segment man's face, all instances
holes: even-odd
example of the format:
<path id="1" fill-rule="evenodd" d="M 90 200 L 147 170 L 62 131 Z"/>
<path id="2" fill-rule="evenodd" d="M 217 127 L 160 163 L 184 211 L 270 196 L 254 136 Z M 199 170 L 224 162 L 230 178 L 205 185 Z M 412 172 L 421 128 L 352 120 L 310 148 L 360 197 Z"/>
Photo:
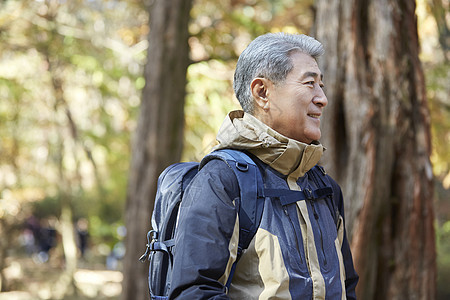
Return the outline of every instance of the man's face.
<path id="1" fill-rule="evenodd" d="M 271 123 L 271 127 L 278 132 L 288 137 L 304 143 L 310 144 L 314 140 L 319 140 L 321 136 L 320 125 L 320 119 L 323 108 L 328 104 L 327 99 L 323 91 L 322 75 L 314 58 L 304 53 L 298 52 L 294 52 L 290 55 L 294 67 L 283 82 L 276 85 L 272 85 L 268 92 L 268 98 L 270 102 Z"/>

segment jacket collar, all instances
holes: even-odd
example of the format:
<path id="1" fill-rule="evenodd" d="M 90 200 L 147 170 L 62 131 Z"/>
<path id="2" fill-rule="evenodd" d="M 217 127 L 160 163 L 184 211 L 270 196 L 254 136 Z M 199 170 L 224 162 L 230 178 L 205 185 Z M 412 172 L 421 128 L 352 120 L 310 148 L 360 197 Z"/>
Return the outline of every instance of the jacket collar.
<path id="1" fill-rule="evenodd" d="M 219 145 L 214 148 L 214 150 L 228 148 L 246 150 L 253 154 L 265 163 L 279 172 L 290 177 L 298 178 L 301 177 L 319 161 L 325 148 L 317 141 L 310 144 L 306 144 L 286 137 L 277 132 L 253 116 L 240 110 L 229 112 L 218 133 L 217 138 Z"/>

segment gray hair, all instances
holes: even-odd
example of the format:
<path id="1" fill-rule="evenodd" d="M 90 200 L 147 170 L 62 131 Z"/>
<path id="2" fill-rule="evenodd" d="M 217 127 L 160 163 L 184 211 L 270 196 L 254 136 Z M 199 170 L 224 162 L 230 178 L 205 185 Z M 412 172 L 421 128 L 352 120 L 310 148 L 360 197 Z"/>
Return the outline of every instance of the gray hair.
<path id="1" fill-rule="evenodd" d="M 316 59 L 324 53 L 322 44 L 310 36 L 304 35 L 280 33 L 268 33 L 258 37 L 249 44 L 239 57 L 234 75 L 233 87 L 237 98 L 241 105 L 243 110 L 248 113 L 253 113 L 254 107 L 250 86 L 253 79 L 258 77 L 267 78 L 275 84 L 282 83 L 293 68 L 293 65 L 289 54 L 296 50 L 305 53 Z"/>

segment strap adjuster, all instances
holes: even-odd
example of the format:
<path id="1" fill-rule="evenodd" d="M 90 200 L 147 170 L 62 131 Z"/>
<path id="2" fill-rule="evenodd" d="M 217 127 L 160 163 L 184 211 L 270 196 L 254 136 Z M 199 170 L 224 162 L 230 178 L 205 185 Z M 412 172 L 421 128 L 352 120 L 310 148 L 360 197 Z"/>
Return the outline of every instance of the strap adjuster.
<path id="1" fill-rule="evenodd" d="M 237 169 L 242 172 L 245 172 L 249 170 L 249 168 L 248 164 L 242 163 L 237 161 L 236 164 L 235 163 Z"/>
<path id="2" fill-rule="evenodd" d="M 314 198 L 313 195 L 312 191 L 308 188 L 306 188 L 303 190 L 304 196 L 305 194 L 306 199 L 311 200 Z"/>

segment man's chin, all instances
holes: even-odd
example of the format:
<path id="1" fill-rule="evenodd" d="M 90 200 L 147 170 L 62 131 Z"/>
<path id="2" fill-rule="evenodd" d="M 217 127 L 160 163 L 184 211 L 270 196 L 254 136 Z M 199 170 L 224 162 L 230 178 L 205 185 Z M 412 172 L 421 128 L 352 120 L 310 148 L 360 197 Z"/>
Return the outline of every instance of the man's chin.
<path id="1" fill-rule="evenodd" d="M 317 132 L 313 134 L 311 134 L 306 137 L 309 142 L 308 143 L 308 144 L 312 144 L 311 143 L 319 141 L 321 137 L 321 135 L 320 131 L 318 132 Z"/>

